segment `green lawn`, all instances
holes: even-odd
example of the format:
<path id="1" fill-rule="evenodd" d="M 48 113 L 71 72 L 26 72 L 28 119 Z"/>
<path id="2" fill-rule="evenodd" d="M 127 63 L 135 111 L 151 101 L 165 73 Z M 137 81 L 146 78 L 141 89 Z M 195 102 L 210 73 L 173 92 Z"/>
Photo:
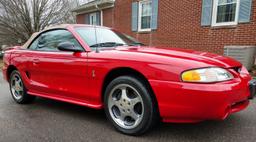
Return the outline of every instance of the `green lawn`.
<path id="1" fill-rule="evenodd" d="M 256 80 L 256 65 L 254 65 L 250 73 Z"/>
<path id="2" fill-rule="evenodd" d="M 3 64 L 3 62 L 1 58 L 0 60 L 0 70 L 2 70 Z"/>

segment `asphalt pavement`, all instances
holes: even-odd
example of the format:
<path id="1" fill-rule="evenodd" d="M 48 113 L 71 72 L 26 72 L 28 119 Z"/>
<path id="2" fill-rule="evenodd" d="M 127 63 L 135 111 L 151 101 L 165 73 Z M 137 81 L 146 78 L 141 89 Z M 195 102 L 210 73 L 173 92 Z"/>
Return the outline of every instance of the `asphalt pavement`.
<path id="1" fill-rule="evenodd" d="M 138 137 L 127 136 L 116 132 L 107 120 L 103 111 L 95 110 L 80 106 L 70 104 L 41 98 L 37 98 L 34 103 L 27 105 L 19 105 L 14 102 L 11 97 L 8 85 L 2 78 L 2 74 L 0 71 L 0 142 L 49 142 L 111 142 L 147 142 L 156 141 L 163 142 L 167 141 L 174 142 L 256 142 L 256 100 L 252 101 L 249 107 L 243 111 L 230 116 L 224 121 L 209 121 L 193 124 L 166 124 L 162 123 L 152 131 L 142 136 Z"/>

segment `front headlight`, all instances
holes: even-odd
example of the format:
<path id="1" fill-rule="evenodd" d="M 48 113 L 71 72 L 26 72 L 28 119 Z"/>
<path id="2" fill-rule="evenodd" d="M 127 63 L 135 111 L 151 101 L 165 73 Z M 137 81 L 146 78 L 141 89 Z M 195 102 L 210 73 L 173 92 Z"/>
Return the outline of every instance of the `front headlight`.
<path id="1" fill-rule="evenodd" d="M 183 72 L 181 76 L 182 80 L 182 81 L 187 82 L 191 82 L 206 83 L 217 82 L 226 81 L 234 78 L 232 74 L 228 71 L 224 69 L 215 67 L 213 68 L 207 68 L 191 70 Z"/>

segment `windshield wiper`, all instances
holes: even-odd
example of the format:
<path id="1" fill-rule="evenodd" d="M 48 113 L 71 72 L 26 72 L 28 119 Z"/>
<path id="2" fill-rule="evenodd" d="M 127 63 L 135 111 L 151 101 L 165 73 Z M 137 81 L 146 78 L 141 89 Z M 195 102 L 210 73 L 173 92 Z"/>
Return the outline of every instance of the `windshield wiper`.
<path id="1" fill-rule="evenodd" d="M 123 46 L 127 44 L 113 42 L 103 42 L 105 43 L 100 43 L 89 46 L 92 47 L 110 47 Z"/>
<path id="2" fill-rule="evenodd" d="M 139 42 L 136 42 L 129 44 L 129 46 L 144 46 L 144 44 Z"/>

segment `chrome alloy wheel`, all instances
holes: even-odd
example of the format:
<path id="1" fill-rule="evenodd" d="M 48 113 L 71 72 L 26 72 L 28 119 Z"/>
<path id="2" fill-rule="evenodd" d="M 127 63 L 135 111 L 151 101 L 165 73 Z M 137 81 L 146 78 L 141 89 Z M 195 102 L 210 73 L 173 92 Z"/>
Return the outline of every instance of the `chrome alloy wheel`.
<path id="1" fill-rule="evenodd" d="M 115 122 L 117 124 L 121 127 L 125 129 L 132 129 L 138 126 L 142 120 L 143 118 L 144 112 L 144 108 L 143 101 L 141 96 L 135 88 L 127 84 L 119 84 L 111 90 L 108 100 L 108 106 L 109 112 L 112 118 Z"/>
<path id="2" fill-rule="evenodd" d="M 16 100 L 18 100 L 22 98 L 24 92 L 23 85 L 22 81 L 19 75 L 18 74 L 14 74 L 11 78 L 11 84 L 10 82 L 11 87 L 10 85 L 11 89 L 11 92 L 13 96 Z"/>

